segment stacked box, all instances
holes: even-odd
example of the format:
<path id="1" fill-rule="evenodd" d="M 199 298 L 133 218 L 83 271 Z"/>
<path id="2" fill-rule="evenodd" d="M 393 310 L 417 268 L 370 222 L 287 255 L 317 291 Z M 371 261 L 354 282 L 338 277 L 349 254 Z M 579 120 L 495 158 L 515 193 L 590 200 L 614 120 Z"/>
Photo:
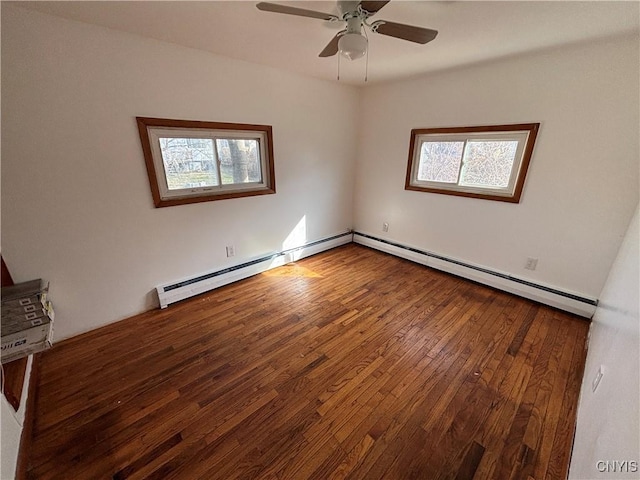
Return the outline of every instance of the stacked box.
<path id="1" fill-rule="evenodd" d="M 45 349 L 51 346 L 51 337 L 54 314 L 51 302 L 47 299 L 48 285 L 43 285 L 42 280 L 38 279 L 8 287 L 3 287 L 1 291 L 1 362 L 6 363 Z"/>

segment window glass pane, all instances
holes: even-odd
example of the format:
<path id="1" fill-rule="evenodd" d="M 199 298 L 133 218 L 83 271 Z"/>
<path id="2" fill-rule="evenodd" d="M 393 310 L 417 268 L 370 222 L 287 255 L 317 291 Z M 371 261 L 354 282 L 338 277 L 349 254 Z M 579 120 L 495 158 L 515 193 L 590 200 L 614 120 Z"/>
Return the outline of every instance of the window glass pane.
<path id="1" fill-rule="evenodd" d="M 259 182 L 262 182 L 259 141 L 255 139 L 217 139 L 216 141 L 220 163 L 220 169 L 223 185 Z"/>
<path id="2" fill-rule="evenodd" d="M 159 138 L 161 154 L 169 190 L 185 189 L 199 187 L 219 186 L 212 139 L 188 138 Z"/>
<path id="3" fill-rule="evenodd" d="M 460 185 L 465 186 L 479 186 L 487 188 L 503 188 L 508 187 L 518 145 L 518 141 L 483 141 L 468 141 L 464 156 L 463 167 L 461 172 Z"/>
<path id="4" fill-rule="evenodd" d="M 449 183 L 457 183 L 464 144 L 464 141 L 449 141 L 445 142 L 423 142 L 421 148 L 417 177 L 418 181 L 427 181 Z"/>

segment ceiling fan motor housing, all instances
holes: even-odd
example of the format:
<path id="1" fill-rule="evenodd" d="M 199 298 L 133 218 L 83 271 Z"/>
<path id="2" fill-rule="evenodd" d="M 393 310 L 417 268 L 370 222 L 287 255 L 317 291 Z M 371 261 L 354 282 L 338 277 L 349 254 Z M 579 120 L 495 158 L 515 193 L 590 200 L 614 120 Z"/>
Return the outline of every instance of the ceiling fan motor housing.
<path id="1" fill-rule="evenodd" d="M 343 16 L 349 13 L 356 12 L 361 1 L 342 0 L 338 0 L 338 9 Z"/>

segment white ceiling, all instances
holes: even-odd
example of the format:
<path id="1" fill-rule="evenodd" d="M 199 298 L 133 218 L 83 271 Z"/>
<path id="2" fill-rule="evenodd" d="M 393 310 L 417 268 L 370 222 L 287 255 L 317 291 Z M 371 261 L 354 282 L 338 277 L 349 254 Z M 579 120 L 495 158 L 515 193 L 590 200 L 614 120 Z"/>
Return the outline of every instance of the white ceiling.
<path id="1" fill-rule="evenodd" d="M 617 2 L 547 1 L 415 1 L 393 0 L 373 18 L 426 27 L 440 31 L 438 37 L 431 43 L 420 45 L 380 35 L 369 35 L 369 84 L 447 69 L 571 43 L 640 31 L 640 3 L 636 1 Z M 337 56 L 319 59 L 318 54 L 342 26 L 319 20 L 258 11 L 252 1 L 38 1 L 16 3 L 22 6 L 46 13 L 141 35 L 234 58 L 284 69 L 327 80 L 336 80 Z M 366 63 L 364 59 L 351 62 L 343 59 L 340 65 L 342 82 L 363 85 Z M 314 1 L 294 2 L 275 2 L 324 12 L 337 13 L 336 2 Z"/>

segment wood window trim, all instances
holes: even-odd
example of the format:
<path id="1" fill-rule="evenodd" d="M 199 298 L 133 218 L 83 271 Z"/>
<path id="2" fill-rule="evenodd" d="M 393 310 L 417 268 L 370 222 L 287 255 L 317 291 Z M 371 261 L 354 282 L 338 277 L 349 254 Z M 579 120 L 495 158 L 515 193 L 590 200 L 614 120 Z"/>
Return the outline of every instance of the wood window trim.
<path id="1" fill-rule="evenodd" d="M 145 117 L 136 117 L 141 143 L 154 204 L 156 208 L 244 197 L 271 194 L 276 194 L 272 126 L 268 125 L 244 124 L 235 123 L 181 120 Z M 162 199 L 159 187 L 159 178 L 155 167 L 148 127 L 161 127 L 190 129 L 227 130 L 233 132 L 243 131 L 264 132 L 266 139 L 266 171 L 262 172 L 265 177 L 266 188 L 245 190 L 168 199 Z"/>
<path id="2" fill-rule="evenodd" d="M 412 129 L 410 139 L 409 152 L 405 184 L 405 190 L 444 194 L 465 197 L 513 203 L 519 203 L 523 190 L 527 172 L 529 167 L 540 123 L 524 123 L 519 124 L 460 127 L 450 127 L 419 129 Z M 487 193 L 478 193 L 444 189 L 413 185 L 412 180 L 414 168 L 414 149 L 416 142 L 416 137 L 420 135 L 437 134 L 491 133 L 502 132 L 516 132 L 519 131 L 528 131 L 528 137 L 526 141 L 514 190 L 512 196 L 494 195 Z"/>

